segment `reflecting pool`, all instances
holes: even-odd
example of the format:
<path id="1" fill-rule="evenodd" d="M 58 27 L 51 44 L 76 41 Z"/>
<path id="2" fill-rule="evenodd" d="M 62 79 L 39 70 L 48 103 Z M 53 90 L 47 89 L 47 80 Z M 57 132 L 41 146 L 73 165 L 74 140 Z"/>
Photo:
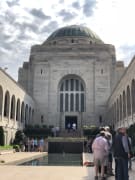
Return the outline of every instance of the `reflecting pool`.
<path id="1" fill-rule="evenodd" d="M 34 166 L 82 166 L 82 154 L 78 154 L 64 153 L 60 154 L 62 153 L 58 153 L 56 154 L 52 153 L 42 157 L 20 164 L 18 165 Z"/>

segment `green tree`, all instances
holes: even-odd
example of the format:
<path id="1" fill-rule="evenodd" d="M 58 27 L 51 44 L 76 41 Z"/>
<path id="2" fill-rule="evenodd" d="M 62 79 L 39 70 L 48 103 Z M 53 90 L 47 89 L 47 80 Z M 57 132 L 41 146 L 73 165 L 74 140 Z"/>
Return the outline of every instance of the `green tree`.
<path id="1" fill-rule="evenodd" d="M 22 142 L 24 141 L 24 137 L 25 137 L 23 132 L 20 130 L 18 130 L 15 135 L 15 138 L 13 144 L 18 144 L 18 145 Z"/>

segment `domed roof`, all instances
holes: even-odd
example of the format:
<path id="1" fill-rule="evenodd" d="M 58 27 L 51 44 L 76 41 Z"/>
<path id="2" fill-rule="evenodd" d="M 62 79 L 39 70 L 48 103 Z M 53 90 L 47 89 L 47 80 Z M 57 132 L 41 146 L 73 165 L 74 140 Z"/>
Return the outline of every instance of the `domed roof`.
<path id="1" fill-rule="evenodd" d="M 73 25 L 69 26 L 63 27 L 59 29 L 54 32 L 48 37 L 47 41 L 53 40 L 64 37 L 82 37 L 87 38 L 91 40 L 95 40 L 93 41 L 98 42 L 103 43 L 103 42 L 93 31 L 86 27 L 78 25 Z"/>

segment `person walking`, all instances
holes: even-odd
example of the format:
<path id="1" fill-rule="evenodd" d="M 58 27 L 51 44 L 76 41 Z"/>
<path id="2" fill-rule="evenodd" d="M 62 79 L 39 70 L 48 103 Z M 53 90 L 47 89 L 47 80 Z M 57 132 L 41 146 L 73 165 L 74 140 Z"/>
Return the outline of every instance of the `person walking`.
<path id="1" fill-rule="evenodd" d="M 76 123 L 73 123 L 72 126 L 73 131 L 76 131 Z"/>
<path id="2" fill-rule="evenodd" d="M 71 128 L 71 124 L 69 122 L 67 125 L 68 133 L 69 133 Z"/>
<path id="3" fill-rule="evenodd" d="M 38 149 L 38 143 L 37 138 L 34 138 L 34 151 L 37 151 Z"/>
<path id="4" fill-rule="evenodd" d="M 126 134 L 126 128 L 124 127 L 120 127 L 122 128 L 119 128 L 117 133 L 116 134 L 114 138 L 113 147 L 115 162 L 115 180 L 129 180 L 128 169 L 128 158 L 130 158 L 129 147 L 128 142 L 128 138 Z"/>
<path id="5" fill-rule="evenodd" d="M 42 152 L 44 151 L 44 139 L 42 137 L 39 141 L 39 151 Z"/>
<path id="6" fill-rule="evenodd" d="M 34 138 L 31 138 L 30 141 L 30 151 L 33 152 L 34 150 Z"/>
<path id="7" fill-rule="evenodd" d="M 98 180 L 99 166 L 101 167 L 101 180 L 107 179 L 106 178 L 104 174 L 104 170 L 106 169 L 104 169 L 106 162 L 106 161 L 108 157 L 109 148 L 108 143 L 105 137 L 105 132 L 101 131 L 100 134 L 100 136 L 95 138 L 95 139 L 92 145 L 92 149 L 94 156 L 95 173 L 95 180 Z"/>
<path id="8" fill-rule="evenodd" d="M 105 133 L 106 137 L 109 147 L 108 162 L 106 169 L 107 173 L 106 171 L 107 175 L 112 176 L 114 176 L 112 165 L 113 160 L 112 147 L 112 135 L 110 131 L 110 127 L 108 126 L 106 126 L 105 129 Z"/>

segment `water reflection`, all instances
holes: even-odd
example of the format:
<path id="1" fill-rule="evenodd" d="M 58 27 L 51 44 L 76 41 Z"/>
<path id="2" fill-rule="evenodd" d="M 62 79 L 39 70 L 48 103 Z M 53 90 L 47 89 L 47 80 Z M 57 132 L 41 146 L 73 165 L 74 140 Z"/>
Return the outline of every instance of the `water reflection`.
<path id="1" fill-rule="evenodd" d="M 69 154 L 64 153 L 60 154 L 48 154 L 48 156 L 44 156 L 37 159 L 26 162 L 22 164 L 19 165 L 34 166 L 55 166 L 53 165 L 58 166 L 64 166 L 62 165 L 69 166 L 81 166 L 82 164 L 82 154 Z"/>

